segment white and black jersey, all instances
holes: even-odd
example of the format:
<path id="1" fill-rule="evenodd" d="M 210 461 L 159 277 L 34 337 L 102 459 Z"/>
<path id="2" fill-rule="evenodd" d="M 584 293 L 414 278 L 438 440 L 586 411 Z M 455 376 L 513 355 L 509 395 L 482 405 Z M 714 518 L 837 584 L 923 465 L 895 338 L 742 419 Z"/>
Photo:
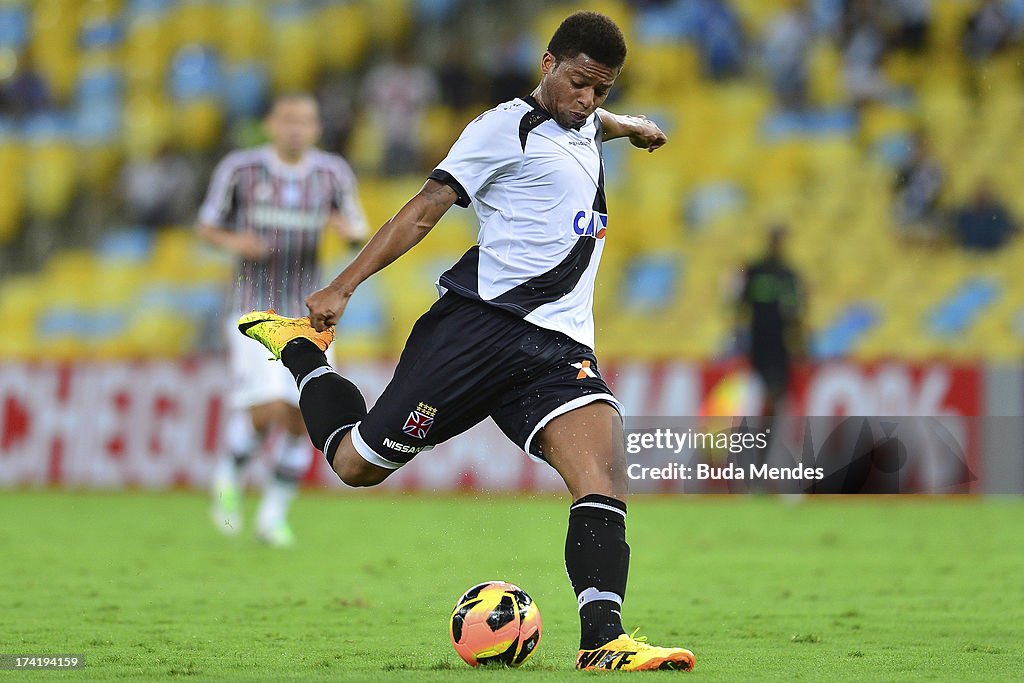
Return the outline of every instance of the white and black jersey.
<path id="1" fill-rule="evenodd" d="M 472 203 L 480 222 L 478 243 L 438 279 L 438 288 L 505 309 L 538 326 L 560 332 L 590 348 L 594 349 L 593 290 L 607 227 L 600 120 L 595 112 L 577 129 L 563 129 L 531 96 L 506 102 L 482 114 L 470 123 L 430 177 L 451 186 L 458 194 L 457 205 L 467 208 Z"/>
<path id="2" fill-rule="evenodd" d="M 309 151 L 298 164 L 288 165 L 281 161 L 271 146 L 231 152 L 215 169 L 206 198 L 199 212 L 199 223 L 235 231 L 255 233 L 267 243 L 270 253 L 266 259 L 259 261 L 243 260 L 238 264 L 230 308 L 236 313 L 272 308 L 285 315 L 298 316 L 305 314 L 304 298 L 320 287 L 317 253 L 323 228 L 332 214 L 338 212 L 346 218 L 356 236 L 367 234 L 367 224 L 357 195 L 355 177 L 347 163 L 339 156 L 316 150 Z"/>
<path id="3" fill-rule="evenodd" d="M 530 97 L 501 104 L 472 121 L 430 177 L 453 188 L 461 207 L 473 206 L 480 220 L 479 242 L 437 280 L 443 296 L 414 325 L 393 377 L 382 395 L 351 433 L 353 447 L 366 461 L 383 468 L 398 469 L 419 453 L 463 432 L 489 416 L 507 436 L 535 458 L 546 458 L 539 434 L 551 421 L 571 411 L 596 402 L 608 403 L 622 415 L 623 409 L 602 376 L 594 350 L 593 289 L 607 227 L 600 121 L 595 113 L 577 129 L 563 129 Z"/>

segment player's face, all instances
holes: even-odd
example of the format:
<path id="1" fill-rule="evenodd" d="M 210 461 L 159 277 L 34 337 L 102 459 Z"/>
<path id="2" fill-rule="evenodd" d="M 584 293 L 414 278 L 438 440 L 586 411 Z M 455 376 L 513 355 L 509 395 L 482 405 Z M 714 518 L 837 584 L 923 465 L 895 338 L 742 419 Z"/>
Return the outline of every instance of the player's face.
<path id="1" fill-rule="evenodd" d="M 605 100 L 621 69 L 609 67 L 594 60 L 582 53 L 574 57 L 557 61 L 552 54 L 545 52 L 542 62 L 543 75 L 540 86 L 541 102 L 559 125 L 565 128 L 578 128 Z"/>
<path id="2" fill-rule="evenodd" d="M 319 138 L 321 131 L 317 104 L 311 99 L 297 98 L 284 100 L 276 103 L 266 121 L 266 129 L 272 145 L 283 155 L 289 157 L 300 156 L 312 147 Z"/>

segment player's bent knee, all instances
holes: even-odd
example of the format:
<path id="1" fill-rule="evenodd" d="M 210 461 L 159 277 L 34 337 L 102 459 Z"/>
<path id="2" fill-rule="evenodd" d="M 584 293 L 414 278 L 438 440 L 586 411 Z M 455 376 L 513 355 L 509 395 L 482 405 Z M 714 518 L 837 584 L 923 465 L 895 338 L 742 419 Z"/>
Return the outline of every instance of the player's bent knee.
<path id="1" fill-rule="evenodd" d="M 368 464 L 364 467 L 360 466 L 349 466 L 335 467 L 335 470 L 342 482 L 351 487 L 367 487 L 374 486 L 382 482 L 391 474 L 392 470 L 385 470 Z"/>
<path id="2" fill-rule="evenodd" d="M 368 487 L 376 485 L 384 481 L 394 471 L 371 464 L 361 457 L 347 438 L 339 446 L 333 461 L 333 469 L 344 484 L 353 487 Z"/>

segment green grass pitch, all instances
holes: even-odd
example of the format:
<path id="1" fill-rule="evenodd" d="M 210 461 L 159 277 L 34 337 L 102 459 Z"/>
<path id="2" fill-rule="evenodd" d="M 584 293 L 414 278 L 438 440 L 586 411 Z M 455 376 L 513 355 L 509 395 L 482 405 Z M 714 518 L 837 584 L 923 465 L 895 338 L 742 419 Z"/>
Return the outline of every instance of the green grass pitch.
<path id="1" fill-rule="evenodd" d="M 0 653 L 84 653 L 87 670 L 32 675 L 84 680 L 165 678 L 279 680 L 590 680 L 593 675 L 571 671 L 578 636 L 575 606 L 561 557 L 568 503 L 555 497 L 497 496 L 303 495 L 296 504 L 293 519 L 300 545 L 284 552 L 260 546 L 249 537 L 223 538 L 208 521 L 206 499 L 196 494 L 74 494 L 55 492 L 4 492 L 0 499 Z M 630 500 L 629 535 L 633 558 L 625 615 L 628 629 L 639 626 L 654 643 L 682 643 L 698 654 L 695 672 L 650 674 L 662 678 L 687 675 L 696 680 L 1024 680 L 1024 500 L 850 498 L 793 502 L 770 498 L 659 498 L 635 496 Z M 447 622 L 454 600 L 470 585 L 488 579 L 507 579 L 528 590 L 541 608 L 545 628 L 537 654 L 520 670 L 473 670 L 459 660 L 448 642 Z M 0 678 L 27 676 L 7 671 Z"/>

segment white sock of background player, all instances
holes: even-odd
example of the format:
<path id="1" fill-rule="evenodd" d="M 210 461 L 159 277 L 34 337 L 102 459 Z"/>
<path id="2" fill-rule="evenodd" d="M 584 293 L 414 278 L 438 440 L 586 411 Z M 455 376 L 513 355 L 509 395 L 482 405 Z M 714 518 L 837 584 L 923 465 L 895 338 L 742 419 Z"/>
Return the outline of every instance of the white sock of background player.
<path id="1" fill-rule="evenodd" d="M 278 434 L 274 447 L 274 467 L 267 481 L 257 515 L 257 525 L 260 530 L 269 530 L 285 522 L 291 504 L 296 494 L 299 482 L 309 469 L 314 456 L 314 450 L 307 435 Z"/>

